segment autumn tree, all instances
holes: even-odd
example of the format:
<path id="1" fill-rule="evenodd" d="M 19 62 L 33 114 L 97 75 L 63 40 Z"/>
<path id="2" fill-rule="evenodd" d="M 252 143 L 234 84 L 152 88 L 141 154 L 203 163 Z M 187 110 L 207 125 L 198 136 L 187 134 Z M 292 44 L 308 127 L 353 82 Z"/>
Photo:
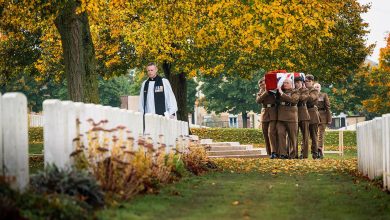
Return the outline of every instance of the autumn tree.
<path id="1" fill-rule="evenodd" d="M 41 74 L 41 78 L 51 77 L 52 69 L 61 65 L 62 58 L 70 92 L 75 94 L 72 100 L 88 91 L 88 99 L 99 96 L 91 94 L 97 91 L 96 72 L 99 72 L 103 77 L 124 74 L 127 67 L 137 67 L 143 70 L 146 62 L 155 61 L 161 64 L 160 69 L 171 82 L 179 105 L 178 119 L 187 120 L 186 100 L 187 84 L 187 77 L 192 76 L 199 70 L 205 75 L 216 76 L 223 72 L 227 74 L 248 77 L 257 69 L 285 68 L 304 71 L 308 63 L 322 61 L 319 51 L 336 50 L 340 48 L 324 47 L 337 33 L 337 24 L 342 9 L 357 0 L 344 1 L 340 0 L 317 0 L 309 1 L 293 0 L 289 1 L 269 0 L 240 1 L 236 0 L 206 1 L 207 0 L 159 1 L 151 0 L 130 1 L 118 0 L 114 1 L 84 0 L 78 1 L 74 0 L 54 2 L 28 1 L 2 1 L 0 5 L 2 18 L 1 28 L 13 23 L 19 24 L 16 30 L 20 35 L 21 30 L 42 31 L 39 47 L 42 52 L 41 57 L 34 65 L 47 75 Z M 11 36 L 13 32 L 9 30 L 6 35 Z M 330 62 L 316 66 L 326 66 Z M 311 60 L 314 55 L 319 59 Z"/>
<path id="2" fill-rule="evenodd" d="M 368 112 L 375 113 L 378 115 L 384 114 L 390 112 L 390 33 L 387 37 L 387 43 L 386 47 L 380 49 L 379 65 L 378 68 L 373 68 L 371 72 L 366 72 L 365 77 L 369 86 L 370 90 L 369 97 L 362 102 L 364 107 L 366 108 Z"/>
<path id="3" fill-rule="evenodd" d="M 160 64 L 166 78 L 170 80 L 179 105 L 178 119 L 187 120 L 186 106 L 186 80 L 188 76 L 194 76 L 199 69 L 204 75 L 217 75 L 222 72 L 244 76 L 249 76 L 250 72 L 261 67 L 270 68 L 285 66 L 294 67 L 293 59 L 302 64 L 306 63 L 297 51 L 305 47 L 309 44 L 318 44 L 322 40 L 331 36 L 330 31 L 342 1 L 337 0 L 329 1 L 319 0 L 307 2 L 297 1 L 267 1 L 263 0 L 247 1 L 206 1 L 202 0 L 190 1 L 145 1 L 141 0 L 127 5 L 125 1 L 118 1 L 116 5 L 117 13 L 108 19 L 114 19 L 118 22 L 113 22 L 110 29 L 117 30 L 115 34 L 123 37 L 128 47 L 133 49 L 128 58 L 134 60 L 134 64 L 141 68 L 149 61 L 155 61 Z"/>
<path id="4" fill-rule="evenodd" d="M 34 65 L 41 55 L 42 52 L 38 46 L 41 42 L 41 31 L 32 32 L 24 30 L 20 34 L 21 37 L 12 38 L 5 35 L 0 35 L 0 93 L 15 91 L 23 92 L 26 96 L 28 101 L 28 108 L 32 111 L 38 112 L 42 110 L 42 103 L 44 99 L 51 98 L 67 98 L 66 89 L 63 89 L 62 82 L 58 81 L 54 78 L 45 78 L 42 80 L 37 80 L 36 76 L 40 74 L 39 70 Z M 9 29 L 13 29 L 16 27 L 10 24 Z M 1 25 L 0 30 L 2 30 Z"/>
<path id="5" fill-rule="evenodd" d="M 96 58 L 90 29 L 89 14 L 101 5 L 103 1 L 87 1 L 89 2 L 75 0 L 50 2 L 44 1 L 13 1 L 5 0 L 0 3 L 1 21 L 2 33 L 10 38 L 17 38 L 24 37 L 19 34 L 24 31 L 42 31 L 40 49 L 50 48 L 52 52 L 50 55 L 58 54 L 58 46 L 62 52 L 56 60 L 57 61 L 63 58 L 64 70 L 68 84 L 68 90 L 71 100 L 97 103 L 99 101 L 96 68 Z M 13 24 L 17 24 L 14 30 L 3 28 Z M 36 66 L 39 66 L 39 61 Z"/>
<path id="6" fill-rule="evenodd" d="M 362 5 L 355 0 L 346 0 L 335 17 L 335 25 L 330 28 L 331 37 L 324 39 L 321 45 L 308 45 L 308 47 L 315 47 L 311 50 L 303 50 L 302 52 L 306 56 L 306 63 L 299 68 L 304 72 L 314 74 L 320 82 L 328 84 L 336 84 L 340 82 L 345 85 L 351 82 L 351 76 L 353 76 L 357 73 L 364 62 L 366 57 L 370 54 L 374 46 L 375 45 L 370 45 L 366 46 L 365 38 L 369 31 L 367 30 L 368 24 L 362 21 L 361 15 L 369 10 L 370 6 L 368 5 Z"/>
<path id="7" fill-rule="evenodd" d="M 364 76 L 366 72 L 370 71 L 368 66 L 363 66 L 357 70 L 353 73 L 348 76 L 345 80 L 332 83 L 333 84 L 322 83 L 322 90 L 328 94 L 330 99 L 332 113 L 339 114 L 342 112 L 347 114 L 358 115 L 368 115 L 368 113 L 364 107 L 362 101 L 369 98 L 369 94 L 371 93 L 371 89 L 368 85 L 367 80 Z"/>
<path id="8" fill-rule="evenodd" d="M 387 41 L 387 46 L 380 51 L 379 66 L 370 66 L 367 64 L 363 65 L 357 70 L 348 76 L 345 81 L 337 81 L 331 84 L 332 86 L 329 91 L 333 112 L 338 113 L 342 112 L 355 114 L 356 115 L 364 115 L 369 119 L 390 112 L 390 80 L 389 57 L 389 50 L 390 46 L 389 35 Z"/>
<path id="9" fill-rule="evenodd" d="M 314 53 L 313 51 L 319 49 L 310 45 L 322 45 L 320 43 L 331 36 L 330 30 L 334 25 L 339 9 L 344 4 L 340 1 L 270 1 L 258 0 L 256 1 L 219 1 L 210 7 L 207 19 L 212 20 L 197 34 L 212 42 L 204 48 L 209 48 L 214 57 L 218 57 L 218 59 L 208 59 L 206 63 L 209 68 L 204 68 L 206 73 L 208 69 L 217 74 L 221 71 L 243 75 L 249 75 L 253 70 L 261 68 L 268 69 L 280 68 L 289 69 L 299 69 L 307 63 L 307 56 L 303 51 Z M 210 33 L 216 32 L 217 36 L 209 36 Z"/>
<path id="10" fill-rule="evenodd" d="M 147 63 L 153 61 L 160 64 L 159 70 L 171 83 L 179 108 L 177 115 L 178 119 L 187 121 L 187 76 L 190 71 L 197 68 L 196 62 L 196 58 L 189 55 L 189 51 L 193 48 L 193 37 L 196 33 L 199 26 L 199 17 L 207 1 L 202 0 L 192 1 L 187 0 L 185 1 L 168 1 L 164 2 L 156 1 L 135 1 L 127 5 L 125 1 L 116 4 L 120 11 L 111 19 L 116 19 L 117 22 L 108 27 L 112 30 L 122 30 L 117 35 L 122 36 L 127 47 L 134 49 L 126 56 L 131 63 L 140 69 L 144 69 Z"/>

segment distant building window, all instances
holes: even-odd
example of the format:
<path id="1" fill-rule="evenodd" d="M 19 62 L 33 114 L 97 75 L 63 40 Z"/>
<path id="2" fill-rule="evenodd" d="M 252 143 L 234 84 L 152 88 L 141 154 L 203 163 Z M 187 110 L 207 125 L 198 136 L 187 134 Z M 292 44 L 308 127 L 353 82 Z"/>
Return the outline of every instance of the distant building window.
<path id="1" fill-rule="evenodd" d="M 346 119 L 347 118 L 343 117 L 339 119 L 341 119 L 341 127 L 345 127 L 346 125 Z"/>
<path id="2" fill-rule="evenodd" d="M 238 123 L 237 116 L 229 115 L 229 127 L 237 128 L 238 127 Z"/>
<path id="3" fill-rule="evenodd" d="M 346 125 L 346 116 L 348 116 L 343 113 L 341 113 L 341 114 L 337 116 L 333 116 L 332 121 L 331 128 L 336 129 L 337 129 L 341 128 L 346 127 L 347 123 Z"/>

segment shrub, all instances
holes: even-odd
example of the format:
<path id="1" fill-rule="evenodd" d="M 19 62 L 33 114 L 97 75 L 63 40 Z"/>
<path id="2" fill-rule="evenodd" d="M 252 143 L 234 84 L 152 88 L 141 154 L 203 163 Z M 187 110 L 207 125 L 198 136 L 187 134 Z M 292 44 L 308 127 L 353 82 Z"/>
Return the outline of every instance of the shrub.
<path id="1" fill-rule="evenodd" d="M 192 173 L 196 175 L 199 175 L 209 170 L 209 169 L 211 162 L 208 158 L 207 155 L 205 148 L 203 146 L 195 145 L 190 145 L 187 150 L 183 153 L 183 160 L 184 164 L 188 170 Z"/>
<path id="2" fill-rule="evenodd" d="M 99 182 L 104 190 L 119 196 L 123 199 L 127 199 L 140 192 L 153 192 L 161 186 L 172 181 L 175 176 L 172 174 L 172 170 L 175 165 L 173 152 L 167 155 L 165 152 L 165 145 L 158 143 L 155 147 L 151 138 L 138 137 L 138 142 L 134 145 L 134 139 L 129 131 L 126 131 L 124 126 L 119 126 L 113 129 L 105 129 L 104 127 L 107 121 L 102 121 L 96 124 L 91 120 L 92 129 L 86 133 L 88 141 L 86 148 L 81 141 L 81 134 L 78 134 L 74 141 L 76 149 L 71 155 L 76 165 L 79 169 L 89 169 Z"/>
<path id="3" fill-rule="evenodd" d="M 183 161 L 182 159 L 182 155 L 180 154 L 175 154 L 173 160 L 174 166 L 172 168 L 172 173 L 178 178 L 187 177 L 191 175 L 191 173 L 187 170 L 186 166 Z"/>
<path id="4" fill-rule="evenodd" d="M 152 159 L 151 180 L 151 186 L 146 188 L 155 189 L 161 188 L 160 187 L 160 186 L 170 182 L 174 179 L 173 178 L 172 171 L 175 164 L 174 163 L 174 156 L 173 152 L 172 152 L 167 155 L 165 152 L 165 146 L 163 147 L 159 147 L 156 154 L 155 154 L 153 159 Z"/>
<path id="5" fill-rule="evenodd" d="M 23 217 L 21 211 L 18 206 L 16 202 L 8 196 L 1 194 L 0 195 L 0 219 L 27 219 Z M 3 188 L 3 186 L 0 186 L 0 188 Z"/>
<path id="6" fill-rule="evenodd" d="M 39 193 L 51 194 L 56 193 L 69 195 L 86 202 L 91 205 L 95 207 L 104 205 L 104 194 L 101 188 L 97 183 L 96 179 L 88 173 L 84 171 L 79 171 L 75 169 L 69 170 L 62 170 L 58 169 L 55 165 L 47 165 L 44 170 L 39 172 L 31 177 L 31 185 L 32 189 Z"/>
<path id="7" fill-rule="evenodd" d="M 38 194 L 33 191 L 29 191 L 22 193 L 12 190 L 6 183 L 0 183 L 0 219 L 93 219 L 95 215 L 91 215 L 87 204 L 81 201 L 76 200 L 70 196 L 58 194 Z"/>
<path id="8" fill-rule="evenodd" d="M 25 216 L 29 219 L 65 219 L 63 220 L 72 219 L 93 219 L 95 214 L 91 214 L 91 211 L 85 203 L 81 201 L 75 200 L 74 198 L 64 194 L 56 194 L 42 195 L 34 193 L 26 193 L 21 195 L 19 199 L 19 204 L 22 211 L 23 216 Z"/>

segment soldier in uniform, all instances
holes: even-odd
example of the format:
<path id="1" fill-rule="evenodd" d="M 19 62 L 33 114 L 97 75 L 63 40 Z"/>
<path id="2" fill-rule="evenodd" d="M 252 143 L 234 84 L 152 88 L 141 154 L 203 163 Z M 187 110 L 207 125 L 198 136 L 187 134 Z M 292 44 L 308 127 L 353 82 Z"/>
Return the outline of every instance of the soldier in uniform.
<path id="1" fill-rule="evenodd" d="M 293 83 L 291 79 L 286 79 L 283 83 L 283 89 L 280 87 L 278 87 L 278 92 L 280 96 L 280 104 L 278 107 L 278 119 L 277 123 L 278 141 L 278 145 L 281 159 L 296 158 L 298 157 L 298 153 L 295 149 L 291 149 L 288 156 L 287 147 L 286 136 L 288 135 L 289 146 L 296 146 L 297 139 L 298 125 L 298 111 L 297 104 L 299 100 L 299 93 L 293 89 Z"/>
<path id="2" fill-rule="evenodd" d="M 318 133 L 319 115 L 317 107 L 318 97 L 318 91 L 313 87 L 314 83 L 314 76 L 310 74 L 308 74 L 305 81 L 305 85 L 309 91 L 309 96 L 307 100 L 306 104 L 310 117 L 309 127 L 309 131 L 311 142 L 311 150 L 313 160 L 318 158 Z"/>
<path id="3" fill-rule="evenodd" d="M 296 90 L 298 90 L 300 95 L 298 105 L 297 103 L 298 109 L 298 126 L 301 132 L 302 136 L 302 148 L 300 158 L 304 159 L 308 158 L 309 144 L 309 128 L 310 116 L 307 109 L 306 104 L 307 100 L 309 96 L 309 91 L 305 86 L 303 80 L 305 80 L 301 77 L 297 77 L 293 80 L 295 81 L 295 86 Z M 298 150 L 298 140 L 295 147 L 296 150 Z"/>
<path id="4" fill-rule="evenodd" d="M 276 94 L 266 90 L 264 77 L 259 80 L 259 86 L 260 90 L 257 95 L 256 100 L 257 104 L 262 104 L 261 119 L 262 129 L 264 138 L 266 145 L 266 150 L 271 159 L 274 159 L 278 157 L 278 151 L 276 142 L 277 140 L 277 134 L 276 127 L 277 117 Z"/>
<path id="5" fill-rule="evenodd" d="M 318 83 L 314 83 L 314 88 L 319 92 L 318 105 L 317 105 L 320 117 L 320 122 L 318 128 L 318 154 L 319 158 L 323 159 L 323 151 L 325 132 L 326 126 L 331 124 L 332 120 L 332 118 L 330 108 L 330 103 L 328 95 L 325 93 L 321 93 L 321 85 Z"/>

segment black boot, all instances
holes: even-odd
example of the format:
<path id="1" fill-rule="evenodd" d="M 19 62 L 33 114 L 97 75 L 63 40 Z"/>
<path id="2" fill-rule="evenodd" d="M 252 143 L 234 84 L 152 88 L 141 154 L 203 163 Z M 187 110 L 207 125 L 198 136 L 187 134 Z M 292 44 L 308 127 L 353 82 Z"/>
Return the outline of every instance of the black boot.
<path id="1" fill-rule="evenodd" d="M 280 159 L 289 159 L 289 156 L 285 155 L 280 155 Z"/>
<path id="2" fill-rule="evenodd" d="M 278 158 L 278 154 L 277 154 L 274 152 L 272 152 L 270 156 L 270 159 L 277 159 Z"/>
<path id="3" fill-rule="evenodd" d="M 322 150 L 323 149 L 318 149 L 318 157 L 319 159 L 323 159 L 324 157 Z"/>

